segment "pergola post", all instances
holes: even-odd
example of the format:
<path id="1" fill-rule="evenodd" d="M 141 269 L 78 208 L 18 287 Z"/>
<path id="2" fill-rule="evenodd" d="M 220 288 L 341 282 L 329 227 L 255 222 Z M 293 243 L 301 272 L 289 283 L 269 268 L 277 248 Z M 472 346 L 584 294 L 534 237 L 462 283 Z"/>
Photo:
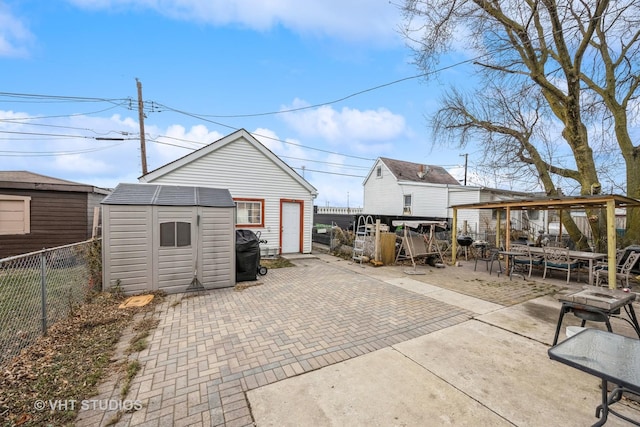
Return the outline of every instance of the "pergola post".
<path id="1" fill-rule="evenodd" d="M 457 249 L 457 210 L 454 206 L 453 211 L 452 232 L 452 265 L 455 265 L 456 261 Z"/>
<path id="2" fill-rule="evenodd" d="M 607 224 L 608 262 L 608 281 L 610 289 L 616 289 L 616 249 L 617 245 L 616 243 L 615 214 L 615 204 L 614 200 L 609 200 L 606 202 Z"/>

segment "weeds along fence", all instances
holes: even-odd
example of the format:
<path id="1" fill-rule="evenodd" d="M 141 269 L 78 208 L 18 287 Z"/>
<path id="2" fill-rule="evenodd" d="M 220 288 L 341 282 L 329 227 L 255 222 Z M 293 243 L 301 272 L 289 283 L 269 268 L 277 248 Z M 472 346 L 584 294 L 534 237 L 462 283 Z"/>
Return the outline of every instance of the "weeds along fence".
<path id="1" fill-rule="evenodd" d="M 0 259 L 0 366 L 19 354 L 21 350 L 34 342 L 41 335 L 46 335 L 48 327 L 57 321 L 67 317 L 74 309 L 88 300 L 95 291 L 101 289 L 101 242 L 99 238 L 82 242 L 11 257 Z"/>

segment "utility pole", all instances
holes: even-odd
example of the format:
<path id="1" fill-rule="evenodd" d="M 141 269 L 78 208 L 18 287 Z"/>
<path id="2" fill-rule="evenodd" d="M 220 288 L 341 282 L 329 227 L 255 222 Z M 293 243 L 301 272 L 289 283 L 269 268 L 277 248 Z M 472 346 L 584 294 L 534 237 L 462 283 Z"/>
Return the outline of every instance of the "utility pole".
<path id="1" fill-rule="evenodd" d="M 140 145 L 142 165 L 142 175 L 147 175 L 147 170 L 146 147 L 145 140 L 144 115 L 144 107 L 142 95 L 142 86 L 140 81 L 136 78 L 137 85 L 138 101 L 139 118 L 140 132 Z"/>
<path id="2" fill-rule="evenodd" d="M 468 185 L 467 184 L 467 175 L 468 157 L 468 153 L 463 154 L 459 155 L 465 157 L 464 172 L 464 186 Z"/>

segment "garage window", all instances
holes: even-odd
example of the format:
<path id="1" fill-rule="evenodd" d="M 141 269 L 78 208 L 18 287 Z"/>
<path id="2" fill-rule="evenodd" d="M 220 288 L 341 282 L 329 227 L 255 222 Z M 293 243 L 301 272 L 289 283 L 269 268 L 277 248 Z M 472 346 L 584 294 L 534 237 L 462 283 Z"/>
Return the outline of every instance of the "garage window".
<path id="1" fill-rule="evenodd" d="M 264 201 L 259 199 L 234 199 L 236 206 L 236 225 L 245 227 L 250 226 L 260 227 L 264 226 Z"/>
<path id="2" fill-rule="evenodd" d="M 160 224 L 160 247 L 183 247 L 191 245 L 191 224 L 187 222 L 166 222 Z"/>
<path id="3" fill-rule="evenodd" d="M 25 196 L 0 195 L 0 235 L 17 235 L 30 233 L 30 203 L 31 197 Z"/>

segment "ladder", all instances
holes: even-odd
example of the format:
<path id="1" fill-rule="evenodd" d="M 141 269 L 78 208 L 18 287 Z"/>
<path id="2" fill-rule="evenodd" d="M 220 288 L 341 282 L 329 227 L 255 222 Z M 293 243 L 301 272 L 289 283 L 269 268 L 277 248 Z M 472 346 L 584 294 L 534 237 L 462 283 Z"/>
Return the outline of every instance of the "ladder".
<path id="1" fill-rule="evenodd" d="M 365 257 L 364 252 L 365 251 L 366 237 L 372 234 L 373 226 L 373 219 L 370 215 L 366 216 L 361 215 L 358 217 L 357 224 L 355 229 L 355 233 L 354 244 L 352 254 L 352 259 L 354 262 L 358 262 L 362 265 L 363 258 Z"/>

